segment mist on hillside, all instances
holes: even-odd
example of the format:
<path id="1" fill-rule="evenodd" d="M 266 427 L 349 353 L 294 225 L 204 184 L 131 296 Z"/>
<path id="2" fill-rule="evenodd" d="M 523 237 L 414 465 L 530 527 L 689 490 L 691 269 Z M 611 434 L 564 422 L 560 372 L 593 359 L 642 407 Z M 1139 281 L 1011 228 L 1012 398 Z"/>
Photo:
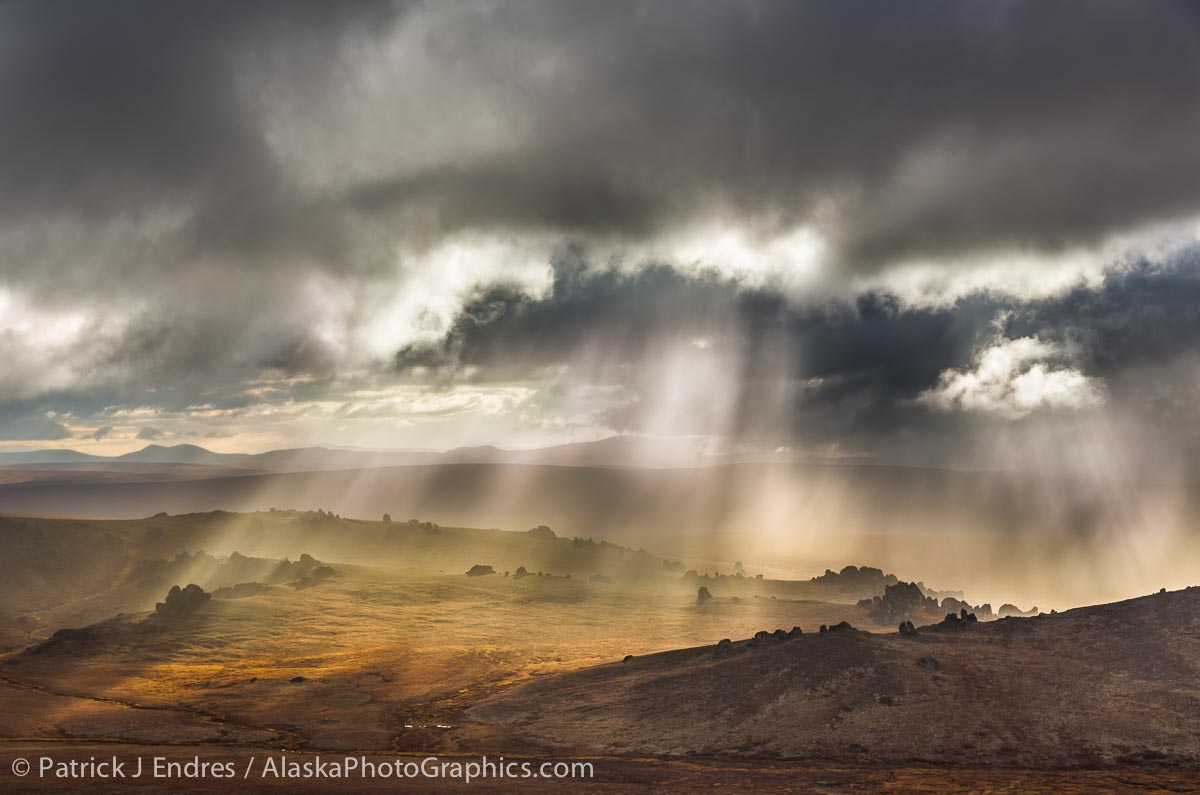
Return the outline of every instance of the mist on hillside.
<path id="1" fill-rule="evenodd" d="M 1141 482 L 1117 496 L 1093 480 L 1057 476 L 855 465 L 740 463 L 684 468 L 638 468 L 479 463 L 231 475 L 219 470 L 198 478 L 116 480 L 102 473 L 77 473 L 68 480 L 35 478 L 0 486 L 0 511 L 123 518 L 207 511 L 327 510 L 347 517 L 374 520 L 386 513 L 400 521 L 415 519 L 444 525 L 522 530 L 546 524 L 567 537 L 592 538 L 672 557 L 727 565 L 740 559 L 778 576 L 805 577 L 850 563 L 875 565 L 957 589 L 968 584 L 979 597 L 1064 607 L 1117 599 L 1188 582 L 1186 562 L 1196 547 L 1189 531 L 1199 511 L 1194 491 L 1172 484 Z M 369 557 L 370 552 L 358 545 L 335 551 Z M 240 549 L 235 536 L 222 549 Z"/>

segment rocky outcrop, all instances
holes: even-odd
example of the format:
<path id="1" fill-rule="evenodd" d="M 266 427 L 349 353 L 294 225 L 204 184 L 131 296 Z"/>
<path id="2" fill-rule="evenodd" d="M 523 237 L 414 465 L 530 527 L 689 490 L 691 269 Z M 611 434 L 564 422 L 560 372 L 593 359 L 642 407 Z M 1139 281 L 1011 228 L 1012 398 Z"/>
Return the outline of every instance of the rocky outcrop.
<path id="1" fill-rule="evenodd" d="M 981 605 L 973 606 L 968 602 L 954 597 L 948 597 L 942 600 L 941 607 L 942 611 L 949 613 L 958 613 L 965 609 L 969 613 L 975 614 L 979 620 L 990 621 L 995 618 L 991 605 L 987 603 Z"/>
<path id="2" fill-rule="evenodd" d="M 196 584 L 190 584 L 182 589 L 177 585 L 173 586 L 168 593 L 164 602 L 157 603 L 155 607 L 155 617 L 162 620 L 180 620 L 188 617 L 195 613 L 203 607 L 211 600 L 212 596 Z"/>
<path id="3" fill-rule="evenodd" d="M 557 536 L 549 526 L 544 525 L 540 525 L 527 531 L 526 530 L 528 536 L 545 540 L 553 540 L 557 539 Z"/>
<path id="4" fill-rule="evenodd" d="M 888 586 L 900 582 L 894 574 L 886 574 L 880 569 L 867 566 L 860 567 L 849 565 L 837 572 L 827 569 L 823 575 L 812 578 L 811 582 L 835 587 L 844 593 L 855 594 L 878 594 Z"/>
<path id="5" fill-rule="evenodd" d="M 965 608 L 960 610 L 958 616 L 952 613 L 946 615 L 942 622 L 943 626 L 963 626 L 976 623 L 978 620 L 976 615 L 972 613 L 968 613 Z"/>
<path id="6" fill-rule="evenodd" d="M 900 582 L 886 587 L 882 597 L 874 597 L 869 604 L 869 616 L 877 623 L 885 625 L 914 619 L 921 620 L 928 620 L 936 616 L 939 610 L 938 600 L 925 595 L 916 583 Z"/>

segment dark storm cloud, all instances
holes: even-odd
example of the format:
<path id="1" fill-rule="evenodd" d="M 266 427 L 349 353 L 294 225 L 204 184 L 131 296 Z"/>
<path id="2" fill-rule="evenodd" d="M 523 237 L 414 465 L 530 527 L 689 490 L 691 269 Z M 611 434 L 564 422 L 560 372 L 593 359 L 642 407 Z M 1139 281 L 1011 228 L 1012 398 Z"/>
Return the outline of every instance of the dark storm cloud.
<path id="1" fill-rule="evenodd" d="M 982 293 L 939 308 L 906 308 L 889 295 L 873 294 L 811 308 L 798 307 L 772 292 L 743 290 L 737 282 L 711 273 L 691 277 L 662 264 L 633 271 L 588 266 L 579 251 L 559 258 L 550 294 L 538 299 L 505 287 L 490 287 L 468 302 L 448 333 L 437 343 L 406 347 L 394 362 L 401 373 L 426 368 L 480 381 L 530 377 L 542 369 L 566 366 L 583 370 L 583 377 L 622 384 L 638 394 L 647 371 L 655 371 L 666 345 L 681 346 L 698 339 L 732 371 L 739 386 L 736 433 L 802 442 L 879 439 L 897 433 L 951 434 L 964 429 L 964 418 L 936 413 L 916 400 L 948 369 L 970 369 L 977 353 L 997 339 L 1031 337 L 1059 345 L 1066 364 L 1113 386 L 1117 408 L 1142 413 L 1147 421 L 1197 421 L 1191 396 L 1200 382 L 1200 357 L 1193 343 L 1200 335 L 1200 255 L 1195 248 L 1158 264 L 1138 261 L 1110 272 L 1099 288 L 1079 288 L 1049 299 L 1028 302 Z M 645 431 L 645 419 L 636 400 L 612 410 L 604 419 L 620 431 Z M 761 428 L 757 422 L 783 396 L 787 427 Z M 598 366 L 593 351 L 597 348 L 605 353 Z"/>
<path id="2" fill-rule="evenodd" d="M 272 149 L 261 113 L 289 87 L 302 85 L 314 105 L 334 90 L 348 50 L 389 29 L 404 7 L 392 2 L 117 2 L 0 4 L 0 104 L 6 111 L 0 134 L 0 287 L 17 290 L 17 308 L 81 311 L 92 318 L 74 348 L 54 355 L 69 361 L 78 381 L 47 394 L 45 403 L 85 413 L 96 409 L 97 394 L 122 402 L 187 405 L 199 392 L 232 389 L 266 371 L 328 371 L 331 362 L 311 332 L 316 313 L 305 279 L 324 270 L 341 275 L 368 251 L 352 257 L 334 215 L 314 208 Z"/>
<path id="3" fill-rule="evenodd" d="M 1039 333 L 1044 337 L 1062 342 L 1075 351 L 1075 358 L 1091 372 L 1107 377 L 1115 377 L 1134 368 L 1172 363 L 1182 355 L 1199 353 L 1194 345 L 1200 338 L 1200 249 L 1191 249 L 1160 263 L 1141 261 L 1107 273 L 1099 287 L 1078 288 L 1052 300 L 1038 302 L 1019 308 L 1010 315 L 1005 325 L 1011 336 Z"/>
<path id="4" fill-rule="evenodd" d="M 263 124 L 263 111 L 289 86 L 303 85 L 315 106 L 333 89 L 347 49 L 389 26 L 401 5 L 388 2 L 162 2 L 117 1 L 112 3 L 18 2 L 0 6 L 0 100 L 6 115 L 0 137 L 0 243 L 5 281 L 49 302 L 76 301 L 88 294 L 165 301 L 188 281 L 225 281 L 243 293 L 270 293 L 290 273 L 322 265 L 339 271 L 350 263 L 343 232 L 329 213 L 317 211 L 295 186 L 295 176 L 280 166 Z M 216 326 L 230 322 L 219 301 L 197 307 Z"/>
<path id="5" fill-rule="evenodd" d="M 488 232 L 507 240 L 543 235 L 561 250 L 548 298 L 536 298 L 502 266 L 479 270 L 481 285 L 436 344 L 396 344 L 395 369 L 406 377 L 502 379 L 585 362 L 592 371 L 645 397 L 663 344 L 703 344 L 735 369 L 741 384 L 736 428 L 759 434 L 769 404 L 793 409 L 779 433 L 786 437 L 862 435 L 956 425 L 913 402 L 947 368 L 965 368 L 1000 310 L 1009 311 L 1005 333 L 1063 340 L 1086 373 L 1117 382 L 1149 361 L 1168 367 L 1190 334 L 1191 265 L 1113 274 L 1099 291 L 1077 290 L 1060 299 L 1023 302 L 980 293 L 943 307 L 913 308 L 882 292 L 803 305 L 730 276 L 730 267 L 687 276 L 671 262 L 633 261 L 617 269 L 587 263 L 588 246 L 633 249 L 709 224 L 767 234 L 808 225 L 826 242 L 832 286 L 903 260 L 932 258 L 951 272 L 970 256 L 1009 246 L 1042 254 L 1200 212 L 1200 13 L 1193 4 L 1166 2 L 1002 2 L 612 3 L 118 2 L 0 4 L 0 290 L 11 288 L 37 323 L 43 308 L 78 310 L 89 318 L 67 363 L 33 388 L 43 362 L 28 362 L 4 383 L 4 397 L 42 395 L 37 405 L 21 403 L 37 433 L 67 433 L 45 410 L 81 418 L 116 407 L 146 405 L 179 412 L 198 402 L 233 409 L 252 401 L 245 388 L 262 375 L 297 377 L 287 396 L 316 400 L 345 370 L 364 367 L 353 331 L 426 252 L 459 233 Z M 644 408 L 636 400 L 613 410 L 614 423 L 636 430 Z M 0 341 L 28 360 L 42 349 L 15 335 Z M 407 289 L 452 290 L 424 272 Z"/>
<path id="6" fill-rule="evenodd" d="M 10 121 L 0 129 L 0 175 L 7 186 L 0 208 L 9 213 L 77 212 L 89 216 L 118 215 L 143 209 L 159 200 L 232 199 L 245 190 L 251 203 L 270 203 L 282 186 L 256 118 L 255 97 L 239 89 L 239 70 L 293 71 L 292 79 L 313 79 L 333 64 L 343 36 L 379 23 L 388 4 L 363 1 L 349 3 L 327 2 L 140 2 L 117 0 L 102 5 L 83 2 L 7 2 L 0 11 L 0 90 Z"/>
<path id="7" fill-rule="evenodd" d="M 576 250 L 557 255 L 550 297 L 535 300 L 517 288 L 501 284 L 487 287 L 468 301 L 440 343 L 408 345 L 396 355 L 396 366 L 402 370 L 413 366 L 482 365 L 502 371 L 509 367 L 522 371 L 559 364 L 585 347 L 598 347 L 622 363 L 636 361 L 649 338 L 668 335 L 684 340 L 707 331 L 709 321 L 721 321 L 737 303 L 737 283 L 714 274 L 692 279 L 665 265 L 650 265 L 625 275 L 613 269 L 592 270 L 583 254 Z"/>
<path id="8" fill-rule="evenodd" d="M 719 209 L 755 224 L 821 222 L 837 242 L 841 265 L 877 265 L 888 260 L 1017 245 L 1054 249 L 1200 209 L 1200 154 L 1192 142 L 1200 135 L 1200 12 L 1186 3 L 922 3 L 821 2 L 764 4 L 701 3 L 504 4 L 460 15 L 436 36 L 437 56 L 452 62 L 465 82 L 494 89 L 497 107 L 513 109 L 516 144 L 442 169 L 375 182 L 357 198 L 367 206 L 428 202 L 444 225 L 532 225 L 640 234 Z"/>
<path id="9" fill-rule="evenodd" d="M 982 300 L 964 301 L 953 307 L 906 311 L 891 297 L 868 294 L 851 303 L 835 303 L 815 309 L 799 309 L 774 292 L 742 290 L 737 281 L 711 273 L 689 276 L 662 264 L 625 272 L 613 267 L 589 267 L 578 250 L 558 258 L 551 293 L 538 299 L 502 285 L 484 290 L 468 302 L 444 338 L 435 343 L 409 346 L 399 352 L 394 365 L 404 374 L 422 368 L 484 381 L 531 377 L 542 369 L 565 365 L 585 369 L 584 377 L 616 381 L 638 393 L 647 372 L 653 373 L 665 347 L 700 343 L 724 362 L 740 385 L 737 431 L 772 433 L 779 439 L 812 440 L 815 420 L 820 418 L 822 440 L 841 435 L 885 432 L 889 426 L 927 422 L 929 411 L 908 404 L 946 368 L 966 365 L 981 333 L 989 328 L 998 306 Z M 790 405 L 790 427 L 753 428 L 763 413 L 762 403 L 782 396 Z M 643 431 L 638 405 L 628 405 L 607 416 L 620 430 Z"/>
<path id="10" fill-rule="evenodd" d="M 1200 149 L 1200 12 L 1184 2 L 1000 2 L 981 6 L 948 1 L 911 5 L 852 1 L 810 3 L 511 3 L 422 7 L 429 32 L 413 43 L 430 66 L 422 77 L 392 74 L 397 90 L 371 94 L 377 117 L 341 119 L 342 100 L 359 92 L 353 69 L 382 50 L 400 6 L 380 3 L 10 3 L 3 8 L 0 93 L 11 122 L 0 129 L 0 176 L 7 186 L 0 211 L 10 216 L 68 212 L 108 219 L 180 201 L 189 212 L 184 255 L 270 245 L 304 253 L 335 270 L 353 270 L 370 256 L 342 213 L 361 215 L 384 231 L 398 217 L 434 235 L 460 228 L 530 228 L 643 236 L 707 213 L 725 213 L 752 224 L 821 223 L 836 242 L 843 266 L 1017 244 L 1053 248 L 1199 210 Z M 265 113 L 302 86 L 304 108 L 293 115 L 300 131 L 326 130 L 320 154 L 362 178 L 339 197 L 305 194 L 264 131 Z M 427 163 L 389 175 L 381 164 L 359 161 L 337 133 L 344 124 L 377 124 L 385 135 L 394 116 L 397 149 L 423 128 L 469 136 L 457 150 L 430 148 Z M 422 96 L 444 94 L 443 105 L 416 107 L 401 89 L 411 80 L 422 80 Z M 468 135 L 476 120 L 490 123 L 475 141 Z"/>
<path id="11" fill-rule="evenodd" d="M 53 418 L 37 414 L 14 415 L 4 411 L 0 416 L 0 441 L 56 440 L 69 438 L 71 434 L 64 425 Z"/>

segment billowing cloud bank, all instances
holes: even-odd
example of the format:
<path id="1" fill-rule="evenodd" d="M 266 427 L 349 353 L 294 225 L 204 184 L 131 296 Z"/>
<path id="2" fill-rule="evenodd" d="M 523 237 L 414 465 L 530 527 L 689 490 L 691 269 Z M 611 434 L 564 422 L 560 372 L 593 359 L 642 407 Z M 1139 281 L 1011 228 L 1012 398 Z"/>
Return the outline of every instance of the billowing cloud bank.
<path id="1" fill-rule="evenodd" d="M 0 439 L 15 446 L 56 442 L 116 451 L 151 438 L 247 448 L 318 442 L 437 448 L 477 443 L 535 444 L 621 432 L 692 437 L 719 446 L 975 464 L 1014 454 L 1011 442 L 1053 427 L 1093 435 L 1096 423 L 1144 442 L 1164 439 L 1184 462 L 1194 453 L 1200 192 L 1200 54 L 1195 45 L 1200 16 L 1190 3 L 993 3 L 985 7 L 948 1 L 909 7 L 871 3 L 363 3 L 9 3 L 0 9 L 0 97 L 9 119 L 0 136 Z"/>

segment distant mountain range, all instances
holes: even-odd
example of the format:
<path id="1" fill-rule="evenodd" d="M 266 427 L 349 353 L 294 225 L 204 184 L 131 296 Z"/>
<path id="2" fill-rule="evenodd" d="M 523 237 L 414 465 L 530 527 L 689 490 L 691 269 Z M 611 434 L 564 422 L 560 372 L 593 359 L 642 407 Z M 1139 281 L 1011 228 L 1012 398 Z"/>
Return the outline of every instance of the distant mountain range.
<path id="1" fill-rule="evenodd" d="M 620 436 L 616 436 L 592 442 L 575 443 L 531 450 L 508 450 L 492 446 L 465 447 L 442 452 L 422 451 L 381 451 L 328 448 L 319 446 L 269 451 L 255 454 L 215 452 L 193 444 L 163 445 L 151 444 L 139 450 L 115 456 L 96 455 L 68 449 L 57 449 L 0 453 L 0 467 L 112 466 L 158 464 L 220 467 L 258 472 L 285 472 L 451 463 L 506 463 L 607 466 L 689 467 L 726 460 L 704 455 L 688 443 L 667 443 Z"/>

